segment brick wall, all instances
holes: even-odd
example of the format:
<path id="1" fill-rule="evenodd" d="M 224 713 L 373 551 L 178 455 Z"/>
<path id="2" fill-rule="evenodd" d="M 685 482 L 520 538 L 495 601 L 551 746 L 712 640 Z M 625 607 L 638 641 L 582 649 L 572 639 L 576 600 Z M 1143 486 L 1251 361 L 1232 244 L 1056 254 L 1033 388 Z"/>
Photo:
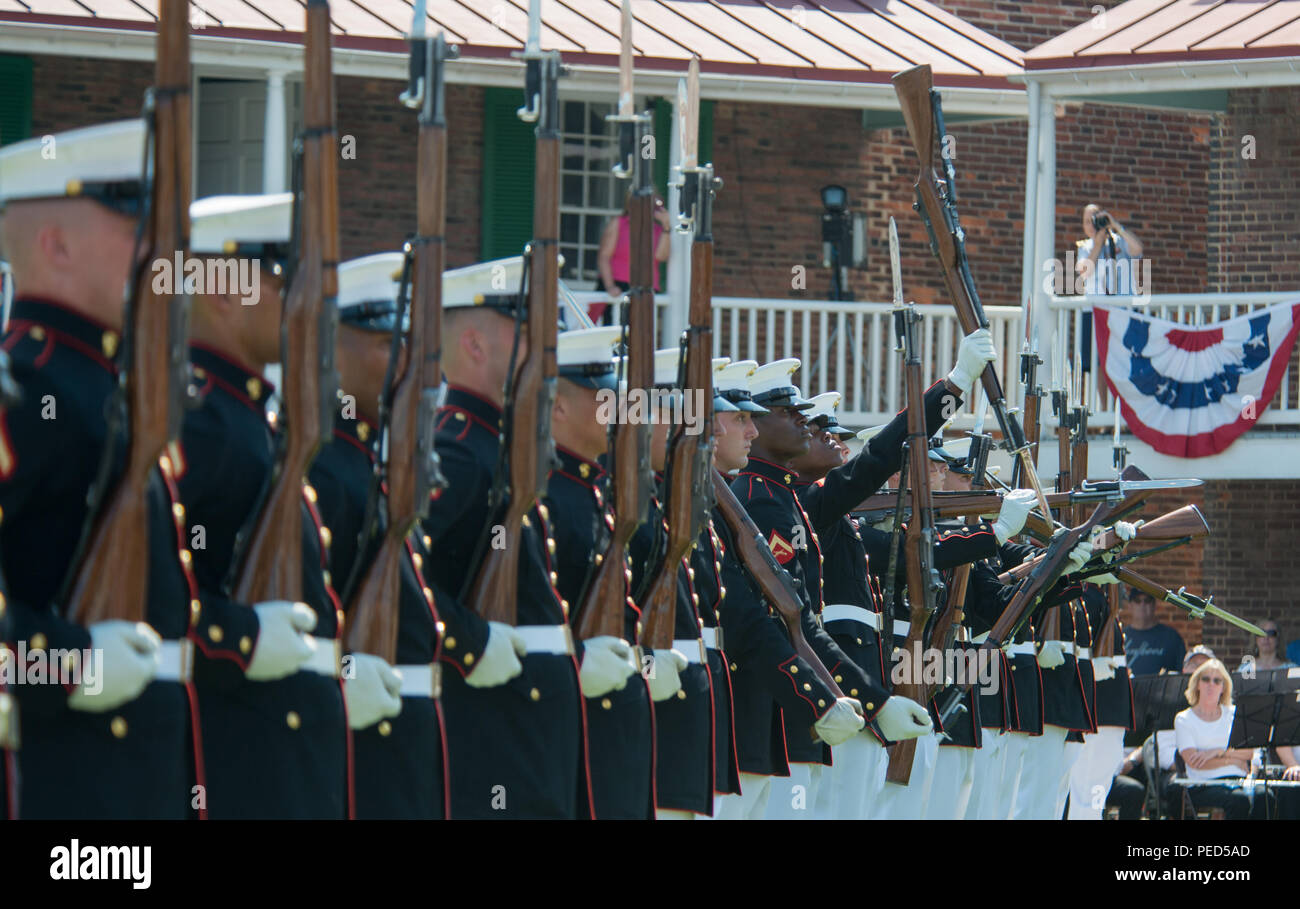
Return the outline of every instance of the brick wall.
<path id="1" fill-rule="evenodd" d="M 936 5 L 1021 50 L 1026 51 L 1093 17 L 1092 8 L 1099 5 L 1109 9 L 1123 0 L 1060 0 L 1054 3 L 1020 2 L 1016 0 L 930 0 Z"/>
<path id="2" fill-rule="evenodd" d="M 94 60 L 77 57 L 34 56 L 33 61 L 33 135 L 41 135 L 140 115 L 144 92 L 152 83 L 154 72 L 153 63 L 115 60 Z"/>

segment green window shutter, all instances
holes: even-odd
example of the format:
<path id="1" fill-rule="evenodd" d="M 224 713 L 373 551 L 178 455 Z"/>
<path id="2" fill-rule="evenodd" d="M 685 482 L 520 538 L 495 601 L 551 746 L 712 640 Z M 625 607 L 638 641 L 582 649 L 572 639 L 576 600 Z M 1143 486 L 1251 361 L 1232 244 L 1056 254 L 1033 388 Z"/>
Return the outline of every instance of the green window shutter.
<path id="1" fill-rule="evenodd" d="M 6 86 L 4 92 L 0 93 L 0 145 L 6 145 L 30 137 L 32 124 L 32 98 L 33 92 L 32 59 L 22 56 L 0 55 L 0 85 Z"/>
<path id="2" fill-rule="evenodd" d="M 656 186 L 661 196 L 667 200 L 667 183 L 671 164 L 672 132 L 674 127 L 673 102 L 665 98 L 659 98 L 654 100 L 654 128 L 656 148 L 655 171 L 654 177 Z M 710 163 L 712 159 L 713 126 L 712 119 L 714 101 L 704 99 L 701 103 L 698 137 L 699 146 L 697 156 L 700 163 Z"/>
<path id="3" fill-rule="evenodd" d="M 484 260 L 520 255 L 532 236 L 533 185 L 535 154 L 535 127 L 518 119 L 515 112 L 523 103 L 522 90 L 495 87 L 484 89 L 484 155 L 481 220 L 481 253 Z"/>

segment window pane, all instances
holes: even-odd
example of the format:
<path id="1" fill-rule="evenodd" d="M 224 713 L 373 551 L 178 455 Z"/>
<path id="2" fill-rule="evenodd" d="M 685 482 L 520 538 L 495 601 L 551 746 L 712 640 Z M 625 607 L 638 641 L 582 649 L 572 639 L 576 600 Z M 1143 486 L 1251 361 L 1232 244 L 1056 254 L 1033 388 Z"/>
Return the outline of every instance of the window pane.
<path id="1" fill-rule="evenodd" d="M 580 101 L 565 101 L 562 103 L 563 109 L 563 131 L 569 133 L 579 133 L 583 132 L 584 114 L 584 103 Z"/>
<path id="2" fill-rule="evenodd" d="M 584 239 L 587 244 L 598 246 L 600 241 L 606 219 L 596 215 L 587 215 L 584 219 Z"/>
<path id="3" fill-rule="evenodd" d="M 586 250 L 583 254 L 583 258 L 584 278 L 593 278 L 597 273 L 597 258 L 598 254 L 596 250 Z"/>
<path id="4" fill-rule="evenodd" d="M 594 135 L 607 135 L 611 126 L 605 121 L 605 117 L 613 112 L 613 105 L 606 103 L 590 103 L 588 115 L 588 131 Z"/>
<path id="5" fill-rule="evenodd" d="M 577 248 L 564 245 L 561 245 L 560 250 L 564 260 L 564 264 L 560 272 L 560 277 L 567 280 L 571 280 L 576 278 L 576 264 L 579 260 L 579 254 Z"/>
<path id="6" fill-rule="evenodd" d="M 582 191 L 583 187 L 583 177 L 574 175 L 564 175 L 563 180 L 563 188 L 561 200 L 561 204 L 565 206 L 579 207 L 583 205 Z"/>
<path id="7" fill-rule="evenodd" d="M 577 243 L 580 229 L 579 227 L 582 216 L 574 213 L 563 213 L 560 218 L 561 234 L 561 241 L 564 243 Z"/>
<path id="8" fill-rule="evenodd" d="M 613 177 L 598 173 L 588 178 L 588 191 L 587 206 L 594 208 L 612 208 L 611 196 Z"/>

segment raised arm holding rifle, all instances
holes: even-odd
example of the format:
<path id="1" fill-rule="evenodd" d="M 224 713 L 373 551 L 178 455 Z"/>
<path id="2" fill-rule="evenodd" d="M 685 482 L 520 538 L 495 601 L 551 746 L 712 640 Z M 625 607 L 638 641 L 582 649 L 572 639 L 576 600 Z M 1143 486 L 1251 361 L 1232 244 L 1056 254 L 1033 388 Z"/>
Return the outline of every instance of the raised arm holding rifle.
<path id="1" fill-rule="evenodd" d="M 52 684 L 18 684 L 3 694 L 2 747 L 11 752 L 3 815 L 36 818 L 185 818 L 197 767 L 190 751 L 187 644 L 194 581 L 177 541 L 184 537 L 174 497 L 173 458 L 184 393 L 185 298 L 175 294 L 179 280 L 158 293 L 155 264 L 187 254 L 189 233 L 190 131 L 188 19 L 183 2 L 163 0 L 160 11 L 156 75 L 145 101 L 144 118 L 59 133 L 57 158 L 43 154 L 40 137 L 0 149 L 0 244 L 12 268 L 16 294 L 2 346 L 11 358 L 12 381 L 6 381 L 0 421 L 0 550 L 6 587 L 3 607 L 4 639 L 30 654 L 73 653 L 50 666 Z"/>

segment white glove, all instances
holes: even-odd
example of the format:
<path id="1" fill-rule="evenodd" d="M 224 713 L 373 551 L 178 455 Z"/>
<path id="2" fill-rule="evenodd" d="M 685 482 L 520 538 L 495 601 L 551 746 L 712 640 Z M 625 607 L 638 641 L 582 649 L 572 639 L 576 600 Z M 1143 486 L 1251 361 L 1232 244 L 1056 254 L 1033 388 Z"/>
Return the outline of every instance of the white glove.
<path id="1" fill-rule="evenodd" d="M 1087 578 L 1092 583 L 1100 586 L 1105 585 L 1119 584 L 1120 580 L 1114 574 L 1108 573 L 1096 575 Z"/>
<path id="2" fill-rule="evenodd" d="M 489 637 L 477 665 L 465 678 L 466 685 L 477 688 L 488 688 L 498 686 L 521 674 L 523 669 L 521 660 L 527 653 L 526 643 L 513 627 L 499 622 L 489 622 Z"/>
<path id="3" fill-rule="evenodd" d="M 82 681 L 69 697 L 68 706 L 72 709 L 96 713 L 108 711 L 139 696 L 157 673 L 161 638 L 148 624 L 117 620 L 95 623 L 88 628 L 91 639 L 92 657 L 90 666 L 81 665 Z"/>
<path id="4" fill-rule="evenodd" d="M 1135 524 L 1123 521 L 1116 521 L 1113 526 L 1116 535 L 1124 544 L 1135 538 L 1137 529 Z"/>
<path id="5" fill-rule="evenodd" d="M 283 678 L 293 674 L 314 654 L 316 646 L 309 634 L 317 625 L 317 617 L 313 610 L 303 602 L 269 601 L 254 605 L 259 624 L 258 640 L 245 676 L 253 681 L 268 681 Z"/>
<path id="6" fill-rule="evenodd" d="M 852 698 L 841 697 L 815 722 L 814 728 L 822 741 L 829 745 L 834 746 L 844 743 L 864 728 L 865 722 L 859 702 Z"/>
<path id="7" fill-rule="evenodd" d="M 1061 641 L 1046 641 L 1036 657 L 1039 667 L 1045 669 L 1054 669 L 1064 664 L 1064 647 Z"/>
<path id="8" fill-rule="evenodd" d="M 875 718 L 881 732 L 888 740 L 895 742 L 933 733 L 933 725 L 929 712 L 913 700 L 896 695 L 887 699 Z"/>
<path id="9" fill-rule="evenodd" d="M 1063 574 L 1071 574 L 1080 571 L 1092 557 L 1093 549 L 1091 540 L 1084 540 L 1079 542 L 1067 557 L 1068 561 Z"/>
<path id="10" fill-rule="evenodd" d="M 655 702 L 663 701 L 676 694 L 682 687 L 679 673 L 685 670 L 689 663 L 685 655 L 676 650 L 666 650 L 661 649 L 653 651 L 653 661 L 647 678 L 651 699 Z"/>
<path id="11" fill-rule="evenodd" d="M 1003 499 L 1002 505 L 993 528 L 997 542 L 1001 545 L 1021 531 L 1031 510 L 1037 501 L 1035 491 L 1027 489 L 1017 489 L 1007 493 Z"/>
<path id="12" fill-rule="evenodd" d="M 584 655 L 580 671 L 580 683 L 583 696 L 590 698 L 602 696 L 614 690 L 621 690 L 626 687 L 628 678 L 639 672 L 632 649 L 626 641 L 612 636 L 596 636 L 584 642 Z"/>
<path id="13" fill-rule="evenodd" d="M 956 387 L 963 390 L 969 390 L 980 376 L 987 364 L 996 361 L 997 353 L 989 329 L 981 328 L 963 338 L 959 346 L 957 362 L 946 378 Z"/>
<path id="14" fill-rule="evenodd" d="M 383 719 L 397 716 L 401 711 L 401 675 L 383 659 L 375 655 L 363 653 L 350 653 L 352 674 L 344 679 L 344 694 L 349 726 L 355 730 L 367 728 Z"/>
<path id="15" fill-rule="evenodd" d="M 1092 663 L 1095 682 L 1101 682 L 1113 679 L 1115 676 L 1115 666 L 1112 658 L 1108 657 L 1092 658 Z"/>

